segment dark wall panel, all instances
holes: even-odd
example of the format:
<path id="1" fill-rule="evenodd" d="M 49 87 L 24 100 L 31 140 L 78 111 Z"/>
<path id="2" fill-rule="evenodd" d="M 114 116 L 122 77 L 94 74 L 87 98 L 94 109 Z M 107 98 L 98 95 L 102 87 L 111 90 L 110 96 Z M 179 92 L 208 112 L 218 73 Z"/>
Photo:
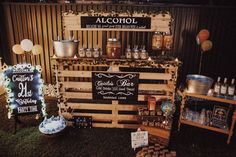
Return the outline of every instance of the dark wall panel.
<path id="1" fill-rule="evenodd" d="M 68 38 L 68 33 L 63 31 L 62 20 L 61 13 L 70 10 L 81 12 L 82 11 L 87 11 L 92 9 L 96 11 L 135 11 L 150 12 L 169 11 L 172 15 L 174 20 L 173 27 L 174 42 L 172 50 L 166 54 L 179 58 L 183 63 L 180 72 L 179 81 L 184 82 L 186 75 L 192 73 L 198 73 L 198 69 L 200 56 L 200 49 L 196 42 L 196 36 L 200 30 L 205 28 L 210 31 L 210 39 L 213 43 L 213 49 L 203 54 L 202 70 L 202 74 L 215 78 L 219 76 L 231 78 L 235 77 L 236 71 L 235 55 L 236 27 L 235 8 L 231 7 L 208 7 L 172 5 L 162 5 L 158 4 L 150 5 L 94 4 L 48 4 L 22 3 L 3 3 L 2 8 L 1 21 L 5 21 L 1 25 L 1 34 L 5 34 L 4 38 L 1 35 L 1 47 L 0 49 L 1 55 L 8 64 L 15 64 L 23 61 L 23 57 L 14 55 L 11 49 L 14 44 L 19 44 L 22 39 L 27 38 L 31 39 L 33 43 L 42 45 L 44 49 L 44 53 L 33 58 L 27 56 L 26 61 L 41 65 L 43 69 L 43 76 L 46 82 L 50 83 L 53 82 L 53 70 L 50 58 L 53 54 L 53 48 L 52 41 L 59 36 L 62 38 Z M 146 45 L 149 53 L 156 56 L 156 52 L 151 50 L 151 40 L 153 32 L 123 32 L 111 31 L 107 32 L 95 31 L 73 31 L 74 38 L 80 40 L 79 47 L 94 47 L 97 45 L 105 50 L 107 37 L 118 37 L 121 41 L 123 51 L 129 45 Z"/>

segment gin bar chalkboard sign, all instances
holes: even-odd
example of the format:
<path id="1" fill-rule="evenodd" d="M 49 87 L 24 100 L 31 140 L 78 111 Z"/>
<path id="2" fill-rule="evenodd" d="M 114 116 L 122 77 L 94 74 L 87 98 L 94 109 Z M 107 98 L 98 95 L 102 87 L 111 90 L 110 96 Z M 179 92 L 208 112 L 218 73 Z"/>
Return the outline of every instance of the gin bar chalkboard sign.
<path id="1" fill-rule="evenodd" d="M 92 83 L 93 99 L 108 100 L 128 100 L 137 101 L 138 93 L 138 86 L 139 74 L 137 73 L 112 73 L 104 72 L 100 73 L 96 72 L 92 72 Z"/>
<path id="2" fill-rule="evenodd" d="M 12 67 L 8 67 L 4 72 L 5 82 L 5 86 L 7 93 L 7 101 L 9 105 L 9 113 L 12 115 L 26 114 L 33 113 L 38 113 L 42 110 L 41 109 L 45 110 L 44 103 L 44 99 L 42 94 L 42 90 L 43 82 L 41 78 L 41 68 L 40 66 L 36 66 L 36 67 L 29 64 L 17 64 L 19 65 L 15 65 Z"/>

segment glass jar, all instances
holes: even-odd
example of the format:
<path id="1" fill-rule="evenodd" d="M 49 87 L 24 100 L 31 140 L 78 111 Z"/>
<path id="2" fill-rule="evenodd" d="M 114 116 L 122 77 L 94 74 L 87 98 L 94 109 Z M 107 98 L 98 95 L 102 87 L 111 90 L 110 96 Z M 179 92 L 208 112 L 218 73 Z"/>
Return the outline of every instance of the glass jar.
<path id="1" fill-rule="evenodd" d="M 79 51 L 79 57 L 83 57 L 81 58 L 85 57 L 85 52 L 84 48 L 80 48 Z"/>
<path id="2" fill-rule="evenodd" d="M 173 38 L 173 36 L 171 35 L 165 35 L 164 38 L 164 44 L 163 44 L 165 49 L 170 50 L 172 46 Z"/>
<path id="3" fill-rule="evenodd" d="M 126 50 L 126 59 L 131 59 L 132 57 L 132 53 L 130 47 L 130 46 L 129 44 Z"/>
<path id="4" fill-rule="evenodd" d="M 134 49 L 133 53 L 132 54 L 133 59 L 134 59 L 138 60 L 139 58 L 139 50 L 138 49 Z"/>
<path id="5" fill-rule="evenodd" d="M 152 38 L 152 49 L 154 50 L 158 50 L 162 49 L 163 43 L 163 35 L 159 32 L 155 32 Z"/>
<path id="6" fill-rule="evenodd" d="M 98 58 L 99 56 L 99 51 L 96 47 L 93 52 L 93 56 L 94 58 Z"/>
<path id="7" fill-rule="evenodd" d="M 108 60 L 109 59 L 119 59 L 121 54 L 121 45 L 120 41 L 119 41 L 115 38 L 109 38 L 107 42 L 106 52 Z"/>
<path id="8" fill-rule="evenodd" d="M 90 58 L 91 56 L 92 58 L 92 53 L 91 49 L 88 48 L 86 51 L 86 57 Z"/>
<path id="9" fill-rule="evenodd" d="M 147 59 L 148 58 L 148 54 L 145 49 L 142 49 L 140 54 L 140 58 L 143 60 Z"/>

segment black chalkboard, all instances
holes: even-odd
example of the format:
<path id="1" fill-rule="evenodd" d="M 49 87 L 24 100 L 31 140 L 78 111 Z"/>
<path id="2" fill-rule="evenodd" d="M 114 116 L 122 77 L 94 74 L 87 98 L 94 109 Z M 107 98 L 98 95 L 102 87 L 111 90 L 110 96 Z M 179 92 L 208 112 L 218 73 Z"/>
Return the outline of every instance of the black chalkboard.
<path id="1" fill-rule="evenodd" d="M 27 114 L 38 113 L 41 111 L 42 103 L 44 99 L 42 95 L 42 87 L 41 72 L 39 67 L 32 66 L 29 64 L 19 64 L 12 67 L 10 67 L 4 72 L 5 78 L 5 83 L 6 81 L 5 87 L 7 91 L 7 99 L 9 106 L 11 110 L 11 115 Z"/>
<path id="2" fill-rule="evenodd" d="M 81 28 L 90 28 L 109 29 L 151 29 L 151 18 L 149 17 L 123 17 L 125 16 L 114 17 L 110 16 L 106 17 L 100 16 L 81 16 Z"/>
<path id="3" fill-rule="evenodd" d="M 112 73 L 106 72 L 100 73 L 96 72 L 92 72 L 92 83 L 93 99 L 108 100 L 128 100 L 137 101 L 138 95 L 138 86 L 139 74 L 137 73 Z"/>
<path id="4" fill-rule="evenodd" d="M 226 107 L 215 105 L 213 111 L 211 121 L 213 126 L 223 129 L 227 129 L 228 128 L 227 123 L 228 116 L 229 112 L 229 108 L 227 107 Z"/>

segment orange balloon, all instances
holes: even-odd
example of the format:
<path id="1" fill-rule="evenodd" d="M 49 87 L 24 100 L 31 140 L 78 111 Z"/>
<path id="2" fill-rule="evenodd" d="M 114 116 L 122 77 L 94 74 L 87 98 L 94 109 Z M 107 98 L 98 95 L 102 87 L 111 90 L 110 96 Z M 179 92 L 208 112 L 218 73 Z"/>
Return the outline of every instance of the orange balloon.
<path id="1" fill-rule="evenodd" d="M 41 54 L 43 51 L 43 49 L 41 45 L 34 45 L 32 49 L 32 54 L 35 55 Z"/>
<path id="2" fill-rule="evenodd" d="M 24 51 L 19 44 L 17 44 L 13 46 L 12 49 L 14 53 L 20 55 L 20 54 L 24 54 Z"/>
<path id="3" fill-rule="evenodd" d="M 208 39 L 210 35 L 210 32 L 206 29 L 202 29 L 198 34 L 197 36 L 199 40 L 200 44 L 201 43 Z"/>
<path id="4" fill-rule="evenodd" d="M 211 41 L 209 40 L 207 40 L 202 43 L 201 44 L 201 48 L 203 51 L 204 52 L 205 52 L 211 49 L 213 45 Z"/>

